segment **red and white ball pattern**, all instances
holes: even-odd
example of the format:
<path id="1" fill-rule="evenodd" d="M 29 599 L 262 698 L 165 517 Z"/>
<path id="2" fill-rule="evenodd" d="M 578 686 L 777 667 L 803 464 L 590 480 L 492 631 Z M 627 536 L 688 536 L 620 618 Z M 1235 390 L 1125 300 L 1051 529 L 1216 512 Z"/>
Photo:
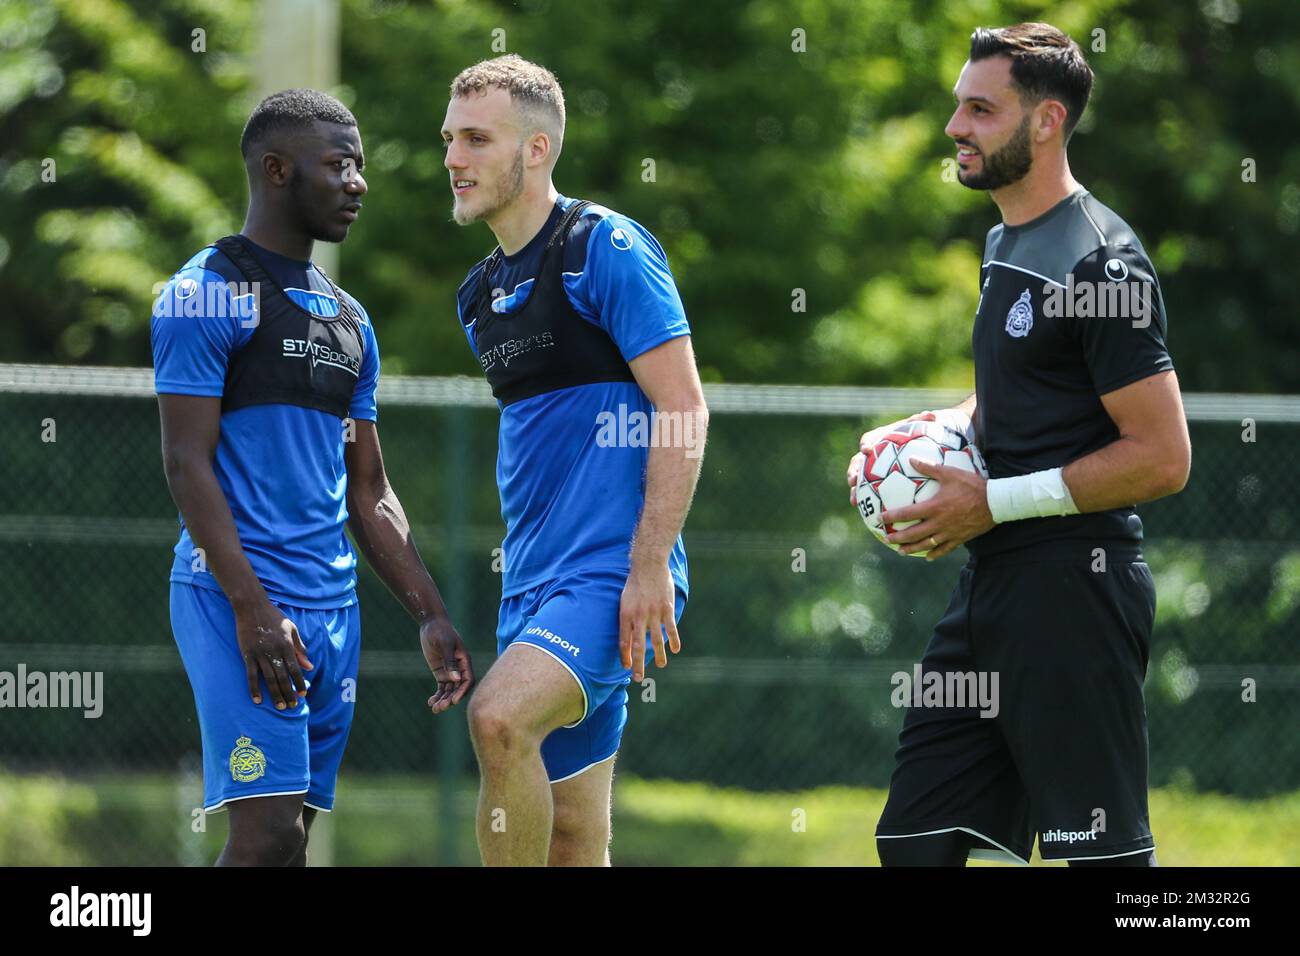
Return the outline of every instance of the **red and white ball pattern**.
<path id="1" fill-rule="evenodd" d="M 987 469 L 978 449 L 960 432 L 933 421 L 904 422 L 885 435 L 865 454 L 855 492 L 858 511 L 871 532 L 891 549 L 899 551 L 899 546 L 883 540 L 886 535 L 911 526 L 915 521 L 886 524 L 879 519 L 882 512 L 925 501 L 937 494 L 941 483 L 924 475 L 910 463 L 913 459 L 962 469 L 987 477 Z M 916 552 L 913 556 L 923 557 L 929 552 Z"/>

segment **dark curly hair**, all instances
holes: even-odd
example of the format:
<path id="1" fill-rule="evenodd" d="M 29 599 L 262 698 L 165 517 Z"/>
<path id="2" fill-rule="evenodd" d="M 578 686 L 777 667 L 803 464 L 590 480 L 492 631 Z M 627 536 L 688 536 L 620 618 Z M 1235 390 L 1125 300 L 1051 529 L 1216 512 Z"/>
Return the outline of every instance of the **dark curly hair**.
<path id="1" fill-rule="evenodd" d="M 346 126 L 357 126 L 356 119 L 349 109 L 332 96 L 312 89 L 289 89 L 272 94 L 261 101 L 251 115 L 244 129 L 240 143 L 242 155 L 247 158 L 254 145 L 264 139 L 269 133 L 304 128 L 318 120 Z"/>

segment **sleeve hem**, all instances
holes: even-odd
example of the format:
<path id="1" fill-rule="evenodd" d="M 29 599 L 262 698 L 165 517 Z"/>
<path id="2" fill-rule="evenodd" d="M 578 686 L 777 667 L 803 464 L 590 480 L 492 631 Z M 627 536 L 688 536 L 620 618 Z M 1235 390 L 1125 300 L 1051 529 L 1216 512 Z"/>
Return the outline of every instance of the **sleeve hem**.
<path id="1" fill-rule="evenodd" d="M 1167 358 L 1153 367 L 1139 370 L 1112 380 L 1103 385 L 1096 386 L 1099 398 L 1126 386 L 1161 373 L 1175 370 L 1172 361 Z"/>
<path id="2" fill-rule="evenodd" d="M 156 394 L 175 394 L 205 397 L 222 397 L 224 393 L 224 385 L 217 386 L 187 383 L 159 382 L 155 381 L 155 390 Z"/>
<path id="3" fill-rule="evenodd" d="M 624 354 L 624 361 L 630 362 L 665 343 L 674 339 L 691 335 L 689 327 L 675 330 L 668 330 L 662 335 L 648 340 L 644 343 L 638 343 L 634 354 Z"/>

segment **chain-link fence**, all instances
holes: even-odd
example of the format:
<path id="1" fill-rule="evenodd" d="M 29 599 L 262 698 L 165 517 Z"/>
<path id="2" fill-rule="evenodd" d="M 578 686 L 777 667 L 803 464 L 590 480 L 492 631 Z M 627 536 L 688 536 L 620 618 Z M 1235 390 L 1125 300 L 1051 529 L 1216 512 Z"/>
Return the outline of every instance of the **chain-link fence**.
<path id="1" fill-rule="evenodd" d="M 928 390 L 715 386 L 706 389 L 713 420 L 703 474 L 686 530 L 692 593 L 681 627 L 685 651 L 633 693 L 619 773 L 771 791 L 830 785 L 886 786 L 902 713 L 890 703 L 892 673 L 911 670 L 946 602 L 962 558 L 955 555 L 935 564 L 895 556 L 871 539 L 848 504 L 843 472 L 865 426 L 961 399 L 961 394 Z M 178 526 L 160 463 L 158 420 L 150 371 L 0 366 L 0 569 L 5 611 L 0 639 L 0 670 L 103 672 L 103 716 L 88 720 L 79 709 L 0 709 L 0 782 L 50 777 L 63 792 L 82 785 L 90 809 L 69 823 L 110 862 L 206 862 L 204 852 L 180 836 L 197 828 L 199 734 L 190 690 L 170 631 L 166 583 Z M 1257 797 L 1300 789 L 1300 489 L 1292 476 L 1300 461 L 1300 399 L 1290 397 L 1186 395 L 1194 453 L 1191 482 L 1180 495 L 1140 507 L 1160 601 L 1148 680 L 1152 785 Z M 498 411 L 478 380 L 388 378 L 381 385 L 379 428 L 390 478 L 481 675 L 492 660 L 500 581 L 492 566 L 502 533 L 494 477 Z M 431 685 L 412 623 L 362 562 L 363 646 L 357 709 L 339 792 L 382 812 L 412 811 L 408 792 L 422 794 L 418 813 L 436 819 L 439 859 L 472 859 L 473 765 L 462 708 L 433 720 L 424 705 Z M 11 813 L 40 813 L 41 792 L 32 790 Z M 406 860 L 399 846 L 369 848 L 377 859 Z M 116 825 L 144 804 L 149 824 Z"/>

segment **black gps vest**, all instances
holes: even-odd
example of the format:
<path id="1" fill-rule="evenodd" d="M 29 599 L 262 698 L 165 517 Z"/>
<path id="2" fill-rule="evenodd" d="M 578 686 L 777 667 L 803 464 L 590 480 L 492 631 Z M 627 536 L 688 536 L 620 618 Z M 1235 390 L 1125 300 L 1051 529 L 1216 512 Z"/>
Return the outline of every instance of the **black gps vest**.
<path id="1" fill-rule="evenodd" d="M 512 313 L 499 313 L 492 310 L 491 276 L 503 253 L 498 246 L 483 268 L 472 311 L 476 321 L 475 341 L 479 359 L 494 396 L 505 406 L 549 391 L 601 382 L 635 382 L 635 378 L 609 334 L 577 313 L 563 288 L 563 246 L 574 223 L 590 202 L 581 200 L 567 208 L 544 247 L 532 289 L 524 304 Z"/>
<path id="2" fill-rule="evenodd" d="M 361 369 L 364 346 L 362 320 L 334 283 L 322 272 L 340 306 L 336 317 L 318 317 L 292 301 L 246 244 L 236 236 L 227 236 L 212 244 L 233 263 L 246 280 L 259 284 L 257 325 L 249 341 L 230 357 L 222 399 L 222 413 L 259 404 L 287 404 L 316 409 L 346 419 Z"/>

